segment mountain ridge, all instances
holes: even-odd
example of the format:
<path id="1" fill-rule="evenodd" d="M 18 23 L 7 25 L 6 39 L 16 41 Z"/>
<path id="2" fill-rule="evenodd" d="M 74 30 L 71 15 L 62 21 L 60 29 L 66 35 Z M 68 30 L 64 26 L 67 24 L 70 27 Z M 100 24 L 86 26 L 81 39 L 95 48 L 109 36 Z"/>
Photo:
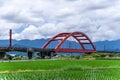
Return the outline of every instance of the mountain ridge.
<path id="1" fill-rule="evenodd" d="M 93 43 L 95 46 L 98 52 L 99 51 L 116 51 L 120 52 L 120 40 L 109 41 L 105 40 L 107 41 L 101 41 L 93 42 Z M 42 39 L 30 40 L 24 39 L 26 40 L 21 40 L 17 41 L 19 40 L 14 40 L 12 41 L 13 45 L 13 47 L 30 47 L 41 48 L 45 43 L 46 42 L 50 39 Z M 0 47 L 8 47 L 9 45 L 9 40 L 0 40 Z M 58 44 L 56 43 L 55 43 L 51 45 L 53 45 L 54 46 Z M 68 45 L 68 43 L 64 44 L 67 45 Z M 72 42 L 75 43 L 76 45 L 76 42 Z"/>

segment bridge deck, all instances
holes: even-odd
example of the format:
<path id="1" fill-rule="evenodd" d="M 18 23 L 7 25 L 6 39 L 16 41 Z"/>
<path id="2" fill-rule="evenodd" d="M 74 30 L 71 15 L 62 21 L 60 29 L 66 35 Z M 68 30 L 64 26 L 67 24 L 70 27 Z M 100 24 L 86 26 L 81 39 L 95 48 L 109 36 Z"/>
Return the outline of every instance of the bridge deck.
<path id="1" fill-rule="evenodd" d="M 0 51 L 5 52 L 14 51 L 27 52 L 29 51 L 34 52 L 50 52 L 54 51 L 54 49 L 50 49 L 48 48 L 44 49 L 40 48 L 21 48 L 15 47 L 11 48 L 7 47 L 0 47 Z"/>

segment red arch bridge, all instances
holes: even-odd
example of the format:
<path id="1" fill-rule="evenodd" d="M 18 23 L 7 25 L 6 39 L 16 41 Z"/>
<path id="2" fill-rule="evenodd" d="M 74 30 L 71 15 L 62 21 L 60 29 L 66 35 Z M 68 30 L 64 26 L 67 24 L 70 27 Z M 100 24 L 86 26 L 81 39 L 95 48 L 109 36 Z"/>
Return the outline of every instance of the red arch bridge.
<path id="1" fill-rule="evenodd" d="M 10 30 L 10 36 L 9 43 L 9 47 L 0 47 L 0 58 L 3 58 L 6 53 L 6 52 L 13 51 L 27 52 L 28 54 L 28 58 L 31 59 L 33 55 L 34 52 L 39 52 L 39 56 L 42 58 L 45 58 L 45 56 L 49 56 L 50 58 L 56 55 L 56 53 L 60 52 L 69 53 L 80 53 L 82 52 L 87 53 L 91 53 L 96 52 L 96 49 L 92 42 L 88 36 L 82 32 L 77 32 L 65 33 L 61 33 L 54 36 L 43 45 L 42 48 L 24 48 L 16 47 L 12 47 L 12 30 Z M 70 41 L 69 38 L 73 38 L 73 40 L 74 38 L 74 43 L 78 43 L 76 44 L 79 45 L 79 48 L 75 49 L 77 48 L 74 48 L 70 47 L 70 44 L 69 47 L 64 47 L 64 48 L 62 47 L 64 43 L 68 41 L 69 42 L 73 42 L 73 41 Z M 48 48 L 48 46 L 52 43 L 56 42 L 57 41 L 56 45 L 57 44 L 54 48 Z"/>

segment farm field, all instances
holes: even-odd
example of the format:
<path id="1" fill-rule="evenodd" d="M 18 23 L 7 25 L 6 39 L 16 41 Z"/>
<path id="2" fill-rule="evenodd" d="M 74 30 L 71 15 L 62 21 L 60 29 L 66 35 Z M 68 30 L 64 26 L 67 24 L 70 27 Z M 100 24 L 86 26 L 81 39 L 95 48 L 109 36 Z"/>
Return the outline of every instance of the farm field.
<path id="1" fill-rule="evenodd" d="M 0 62 L 0 80 L 120 80 L 120 61 L 118 60 L 38 60 L 34 61 L 28 61 L 10 62 Z"/>

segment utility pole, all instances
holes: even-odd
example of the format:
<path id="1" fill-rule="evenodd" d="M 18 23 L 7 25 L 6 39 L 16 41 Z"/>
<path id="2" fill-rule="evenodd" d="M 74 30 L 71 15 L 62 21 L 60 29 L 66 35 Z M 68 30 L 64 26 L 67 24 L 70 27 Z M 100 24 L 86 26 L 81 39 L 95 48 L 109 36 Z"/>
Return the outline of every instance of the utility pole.
<path id="1" fill-rule="evenodd" d="M 106 46 L 104 44 L 104 51 L 105 53 Z"/>
<path id="2" fill-rule="evenodd" d="M 11 50 L 12 46 L 12 29 L 10 29 L 9 36 L 9 47 Z"/>
<path id="3" fill-rule="evenodd" d="M 71 41 L 69 41 L 69 48 L 71 48 Z M 71 60 L 72 58 L 72 51 L 71 53 Z"/>

